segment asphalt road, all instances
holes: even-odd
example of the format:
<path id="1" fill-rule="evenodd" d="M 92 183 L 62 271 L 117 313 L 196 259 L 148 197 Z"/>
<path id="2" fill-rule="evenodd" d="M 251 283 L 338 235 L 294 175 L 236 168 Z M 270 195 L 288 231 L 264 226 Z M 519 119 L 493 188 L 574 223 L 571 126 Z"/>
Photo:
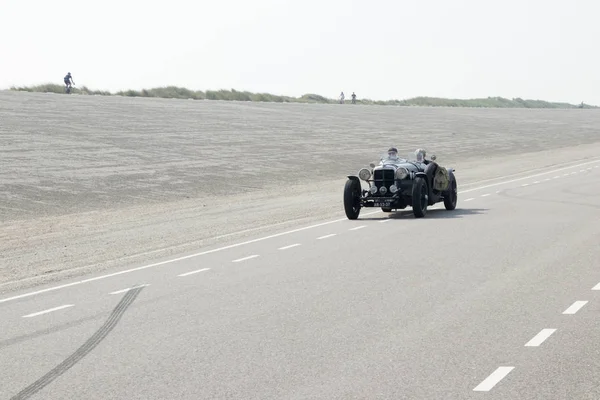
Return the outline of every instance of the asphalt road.
<path id="1" fill-rule="evenodd" d="M 423 219 L 415 219 L 409 210 L 390 214 L 365 209 L 358 221 L 334 220 L 286 231 L 273 228 L 269 234 L 226 246 L 209 246 L 175 260 L 155 260 L 154 264 L 133 265 L 33 289 L 8 293 L 0 299 L 0 361 L 0 398 L 10 398 L 20 392 L 33 399 L 200 399 L 600 399 L 597 381 L 599 330 L 596 317 L 600 308 L 600 273 L 596 265 L 600 255 L 600 158 L 562 169 L 549 169 L 533 174 L 460 188 L 458 208 L 450 213 L 438 205 Z"/>

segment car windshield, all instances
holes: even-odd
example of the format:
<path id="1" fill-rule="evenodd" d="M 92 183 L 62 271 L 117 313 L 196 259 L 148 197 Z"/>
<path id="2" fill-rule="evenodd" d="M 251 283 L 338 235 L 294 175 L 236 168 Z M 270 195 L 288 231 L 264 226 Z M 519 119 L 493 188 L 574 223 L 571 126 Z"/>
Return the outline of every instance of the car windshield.
<path id="1" fill-rule="evenodd" d="M 400 157 L 399 157 L 397 153 L 390 153 L 386 152 L 381 154 L 380 158 L 380 162 L 381 164 L 390 163 L 396 163 L 405 160 Z"/>

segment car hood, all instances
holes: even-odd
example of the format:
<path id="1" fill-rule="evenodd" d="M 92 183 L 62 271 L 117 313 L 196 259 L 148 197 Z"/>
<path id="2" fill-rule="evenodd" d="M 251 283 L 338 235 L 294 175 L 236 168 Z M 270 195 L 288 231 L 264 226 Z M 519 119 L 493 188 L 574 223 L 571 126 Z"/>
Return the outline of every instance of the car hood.
<path id="1" fill-rule="evenodd" d="M 409 171 L 415 172 L 419 172 L 424 170 L 425 165 L 416 162 L 412 162 L 401 160 L 397 162 L 386 161 L 374 167 L 373 170 L 390 169 L 396 170 L 401 167 L 405 168 Z"/>

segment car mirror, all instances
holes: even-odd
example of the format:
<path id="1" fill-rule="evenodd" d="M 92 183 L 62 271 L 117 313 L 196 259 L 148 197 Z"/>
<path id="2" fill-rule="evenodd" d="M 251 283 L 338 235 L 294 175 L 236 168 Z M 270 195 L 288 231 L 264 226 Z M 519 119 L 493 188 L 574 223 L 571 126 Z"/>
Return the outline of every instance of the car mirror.
<path id="1" fill-rule="evenodd" d="M 372 162 L 368 165 L 372 168 L 376 168 L 374 167 L 376 166 L 374 162 Z"/>

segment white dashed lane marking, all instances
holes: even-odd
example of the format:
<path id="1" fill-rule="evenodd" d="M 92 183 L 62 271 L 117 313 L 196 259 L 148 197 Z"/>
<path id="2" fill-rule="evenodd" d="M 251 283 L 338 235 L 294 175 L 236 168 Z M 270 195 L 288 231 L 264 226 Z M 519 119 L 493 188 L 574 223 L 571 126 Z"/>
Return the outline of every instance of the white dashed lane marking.
<path id="1" fill-rule="evenodd" d="M 565 314 L 571 315 L 576 313 L 584 306 L 589 302 L 587 301 L 576 301 L 566 310 L 562 313 Z"/>
<path id="2" fill-rule="evenodd" d="M 346 218 L 341 218 L 312 225 L 270 235 L 253 239 L 246 241 L 199 252 L 192 254 L 163 261 L 153 263 L 104 275 L 88 278 L 34 291 L 24 293 L 4 298 L 0 298 L 0 304 L 20 299 L 39 295 L 45 293 L 66 289 L 71 287 L 90 283 L 122 275 L 149 269 L 169 264 L 235 248 L 303 231 L 337 223 L 348 220 Z M 458 193 L 462 194 L 508 184 L 563 171 L 578 167 L 587 166 L 591 164 L 597 164 L 600 160 L 594 160 L 561 168 L 508 180 L 489 184 L 459 191 Z M 372 215 L 380 213 L 380 211 L 373 211 L 362 215 Z M 483 183 L 484 181 L 470 183 L 474 185 Z M 240 233 L 241 232 L 236 232 L 226 235 L 229 236 Z M 594 168 L 600 168 L 600 165 L 595 165 Z M 472 201 L 472 198 L 463 201 Z M 565 172 L 564 176 L 570 175 Z M 150 252 L 144 254 L 150 254 Z"/>
<path id="3" fill-rule="evenodd" d="M 248 260 L 259 257 L 259 255 L 253 255 L 249 256 L 234 260 L 231 262 L 240 262 Z"/>
<path id="4" fill-rule="evenodd" d="M 378 222 L 380 223 L 385 223 L 391 221 L 391 219 L 388 219 L 384 220 Z"/>
<path id="5" fill-rule="evenodd" d="M 488 193 L 489 194 L 484 194 L 480 196 L 482 197 L 487 197 L 491 195 Z"/>
<path id="6" fill-rule="evenodd" d="M 523 187 L 529 186 L 529 184 L 525 183 L 525 184 L 520 185 Z"/>
<path id="7" fill-rule="evenodd" d="M 556 331 L 556 329 L 544 329 L 541 331 L 533 338 L 527 343 L 524 345 L 527 347 L 538 347 Z"/>
<path id="8" fill-rule="evenodd" d="M 317 240 L 320 240 L 328 238 L 335 236 L 337 235 L 335 234 L 330 234 L 328 235 L 322 236 L 317 238 Z"/>
<path id="9" fill-rule="evenodd" d="M 149 286 L 149 284 L 141 284 L 143 285 L 139 285 L 132 287 L 120 290 L 113 292 L 109 293 L 112 295 L 124 293 L 131 290 L 143 287 Z"/>
<path id="10" fill-rule="evenodd" d="M 600 283 L 597 284 L 597 285 L 592 288 L 592 290 L 600 290 Z"/>
<path id="11" fill-rule="evenodd" d="M 296 247 L 300 246 L 302 244 L 297 243 L 295 244 L 294 244 L 286 246 L 279 248 L 279 250 L 285 250 Z"/>
<path id="12" fill-rule="evenodd" d="M 467 198 L 469 199 L 465 199 L 464 202 L 468 202 L 474 200 L 474 198 Z"/>
<path id="13" fill-rule="evenodd" d="M 29 318 L 45 314 L 53 312 L 75 306 L 71 304 L 69 305 L 65 305 L 53 308 L 38 312 L 30 314 L 23 316 L 23 318 Z"/>
<path id="14" fill-rule="evenodd" d="M 472 390 L 477 391 L 487 391 L 491 390 L 494 386 L 507 376 L 515 367 L 509 366 L 511 367 L 498 367 L 495 371 L 476 387 Z"/>
<path id="15" fill-rule="evenodd" d="M 202 272 L 204 272 L 210 270 L 210 268 L 203 268 L 198 270 L 192 271 L 178 275 L 178 277 L 184 277 L 195 274 Z"/>
<path id="16" fill-rule="evenodd" d="M 363 225 L 361 226 L 360 226 L 349 229 L 351 231 L 359 230 L 366 227 L 367 226 Z"/>

